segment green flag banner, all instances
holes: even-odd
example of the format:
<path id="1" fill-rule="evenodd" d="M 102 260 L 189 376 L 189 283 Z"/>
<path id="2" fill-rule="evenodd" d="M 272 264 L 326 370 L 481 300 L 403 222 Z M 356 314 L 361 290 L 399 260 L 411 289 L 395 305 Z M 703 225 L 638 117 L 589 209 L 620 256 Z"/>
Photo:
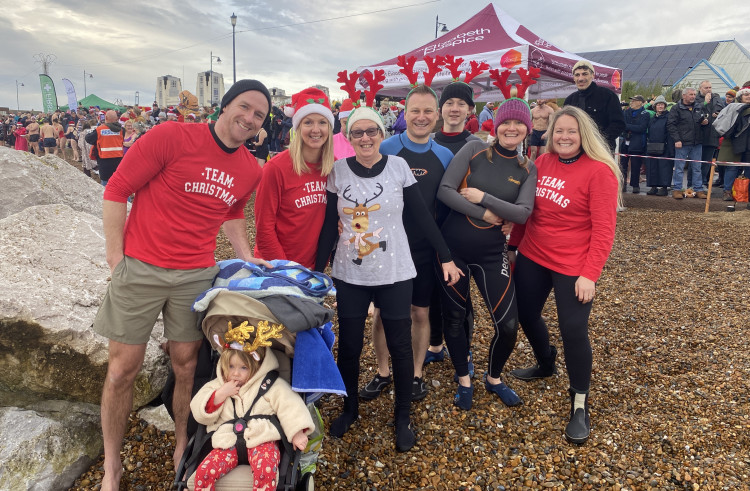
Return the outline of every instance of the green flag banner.
<path id="1" fill-rule="evenodd" d="M 54 112 L 58 107 L 56 94 L 53 81 L 47 74 L 39 74 L 43 101 L 43 112 L 48 113 Z"/>

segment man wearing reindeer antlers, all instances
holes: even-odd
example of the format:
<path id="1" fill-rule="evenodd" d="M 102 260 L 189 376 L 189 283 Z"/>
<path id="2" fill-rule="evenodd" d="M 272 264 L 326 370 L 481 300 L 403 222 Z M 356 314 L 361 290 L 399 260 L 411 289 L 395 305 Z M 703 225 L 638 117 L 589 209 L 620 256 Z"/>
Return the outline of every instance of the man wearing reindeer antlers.
<path id="1" fill-rule="evenodd" d="M 120 451 L 133 401 L 133 386 L 144 359 L 147 344 L 158 315 L 162 313 L 175 382 L 172 404 L 175 424 L 175 452 L 173 457 L 176 470 L 187 444 L 187 423 L 197 356 L 203 334 L 197 327 L 198 315 L 190 310 L 197 295 L 211 287 L 217 271 L 214 255 L 219 228 L 223 229 L 239 258 L 258 264 L 268 264 L 254 258 L 247 237 L 243 208 L 261 179 L 261 167 L 243 145 L 259 131 L 271 107 L 270 94 L 263 84 L 254 80 L 240 80 L 222 98 L 218 121 L 212 125 L 164 124 L 152 129 L 132 146 L 105 188 L 103 206 L 103 224 L 106 246 L 106 259 L 113 277 L 94 323 L 94 330 L 109 339 L 109 361 L 101 402 L 101 414 L 105 457 L 101 491 L 118 490 L 123 473 Z M 127 217 L 127 200 L 135 192 L 131 213 Z"/>
<path id="2" fill-rule="evenodd" d="M 577 91 L 569 95 L 564 102 L 565 106 L 572 105 L 583 109 L 595 122 L 610 148 L 614 152 L 616 140 L 625 129 L 625 123 L 623 113 L 617 95 L 608 88 L 598 86 L 594 81 L 595 72 L 592 63 L 586 60 L 580 60 L 573 67 L 572 72 Z"/>

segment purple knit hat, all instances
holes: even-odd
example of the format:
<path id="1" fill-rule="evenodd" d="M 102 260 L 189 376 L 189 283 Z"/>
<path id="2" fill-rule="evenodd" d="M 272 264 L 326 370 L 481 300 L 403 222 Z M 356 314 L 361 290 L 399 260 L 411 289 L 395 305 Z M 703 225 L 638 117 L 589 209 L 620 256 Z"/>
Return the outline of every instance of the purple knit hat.
<path id="1" fill-rule="evenodd" d="M 531 113 L 527 101 L 515 97 L 505 100 L 498 108 L 494 120 L 494 125 L 495 133 L 497 133 L 497 127 L 503 122 L 507 120 L 517 120 L 523 123 L 527 128 L 528 135 L 532 133 L 532 128 Z"/>

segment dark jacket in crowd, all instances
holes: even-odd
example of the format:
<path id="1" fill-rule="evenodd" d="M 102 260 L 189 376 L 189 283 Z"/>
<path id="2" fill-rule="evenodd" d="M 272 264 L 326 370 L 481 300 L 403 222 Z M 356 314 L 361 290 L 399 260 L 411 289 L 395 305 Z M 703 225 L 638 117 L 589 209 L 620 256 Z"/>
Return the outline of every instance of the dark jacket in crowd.
<path id="1" fill-rule="evenodd" d="M 619 99 L 615 93 L 609 89 L 597 86 L 595 82 L 592 82 L 589 87 L 583 90 L 578 90 L 567 97 L 564 102 L 564 105 L 572 105 L 583 109 L 596 123 L 605 139 L 613 151 L 615 147 L 615 142 L 625 129 L 625 124 Z"/>
<path id="2" fill-rule="evenodd" d="M 652 116 L 649 122 L 648 133 L 648 142 L 659 143 L 665 143 L 665 147 L 664 152 L 661 156 L 670 158 L 675 156 L 674 147 L 674 142 L 669 135 L 667 128 L 667 122 L 669 113 L 665 111 L 666 112 L 660 114 L 656 113 Z"/>
<path id="3" fill-rule="evenodd" d="M 629 153 L 644 154 L 646 150 L 646 134 L 648 129 L 650 117 L 648 112 L 642 107 L 636 111 L 630 108 L 623 109 L 623 114 L 625 125 L 625 130 L 623 137 L 630 142 L 628 148 Z"/>
<path id="4" fill-rule="evenodd" d="M 696 101 L 693 105 L 688 106 L 681 100 L 670 109 L 667 124 L 668 133 L 674 142 L 681 142 L 683 146 L 697 145 L 702 144 L 703 138 L 703 129 L 701 123 L 705 117 L 703 110 L 703 104 Z"/>
<path id="5" fill-rule="evenodd" d="M 732 136 L 731 140 L 733 152 L 741 156 L 750 151 L 750 105 L 746 105 L 746 107 L 740 112 L 734 125 L 731 131 Z"/>
<path id="6" fill-rule="evenodd" d="M 718 147 L 720 136 L 713 126 L 713 122 L 717 119 L 712 114 L 719 114 L 724 107 L 726 107 L 726 103 L 718 94 L 712 94 L 711 98 L 708 104 L 705 103 L 704 97 L 699 90 L 696 96 L 696 105 L 700 104 L 703 108 L 703 112 L 707 114 L 709 124 L 702 127 L 703 137 L 702 144 L 707 146 Z"/>

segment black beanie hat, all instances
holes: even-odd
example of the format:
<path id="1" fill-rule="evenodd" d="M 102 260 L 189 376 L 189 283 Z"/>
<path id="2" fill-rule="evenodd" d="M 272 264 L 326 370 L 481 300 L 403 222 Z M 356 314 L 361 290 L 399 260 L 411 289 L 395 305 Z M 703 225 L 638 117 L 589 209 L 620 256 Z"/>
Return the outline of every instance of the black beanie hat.
<path id="1" fill-rule="evenodd" d="M 234 83 L 222 98 L 220 108 L 219 115 L 223 112 L 224 107 L 240 94 L 249 91 L 259 91 L 265 96 L 268 102 L 268 112 L 270 112 L 272 105 L 271 97 L 270 93 L 264 84 L 259 81 L 250 79 L 244 79 Z"/>
<path id="2" fill-rule="evenodd" d="M 439 101 L 440 110 L 448 99 L 457 98 L 464 100 L 471 108 L 475 106 L 473 99 L 473 91 L 469 85 L 463 82 L 452 82 L 444 88 Z"/>

